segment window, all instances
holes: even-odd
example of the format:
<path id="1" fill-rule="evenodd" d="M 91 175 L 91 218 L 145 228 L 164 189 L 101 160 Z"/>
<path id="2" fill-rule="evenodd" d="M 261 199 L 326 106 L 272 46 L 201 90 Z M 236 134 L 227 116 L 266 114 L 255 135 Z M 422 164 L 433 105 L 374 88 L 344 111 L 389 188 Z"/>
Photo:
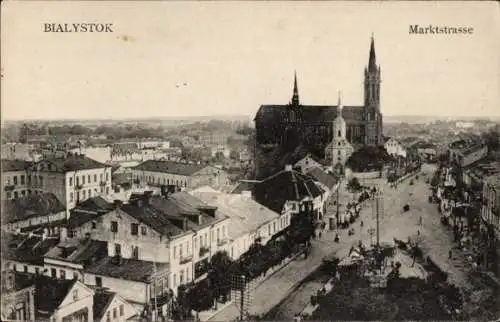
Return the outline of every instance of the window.
<path id="1" fill-rule="evenodd" d="M 137 223 L 132 223 L 131 226 L 131 234 L 137 236 L 138 234 L 138 227 L 139 227 Z"/>
<path id="2" fill-rule="evenodd" d="M 276 230 L 276 222 L 274 222 L 273 225 L 273 232 L 276 232 L 277 228 Z"/>
<path id="3" fill-rule="evenodd" d="M 60 278 L 62 279 L 66 279 L 66 274 L 65 270 L 61 269 L 60 272 Z"/>
<path id="4" fill-rule="evenodd" d="M 109 322 L 111 321 L 110 312 L 109 310 L 106 315 L 106 321 Z"/>
<path id="5" fill-rule="evenodd" d="M 94 182 L 97 182 L 97 174 L 94 174 Z"/>
<path id="6" fill-rule="evenodd" d="M 31 175 L 28 175 L 27 178 L 27 183 L 30 184 L 31 184 Z"/>
<path id="7" fill-rule="evenodd" d="M 269 223 L 268 228 L 268 235 L 271 235 L 271 226 Z"/>
<path id="8" fill-rule="evenodd" d="M 82 198 L 85 199 L 86 197 L 86 190 L 83 190 L 82 193 Z"/>
<path id="9" fill-rule="evenodd" d="M 78 290 L 74 290 L 73 293 L 73 299 L 74 301 L 78 301 Z"/>
<path id="10" fill-rule="evenodd" d="M 25 176 L 23 175 L 20 176 L 20 181 L 21 185 L 24 185 L 25 183 Z"/>
<path id="11" fill-rule="evenodd" d="M 14 198 L 17 199 L 18 197 L 18 193 L 16 190 L 14 193 Z"/>
<path id="12" fill-rule="evenodd" d="M 98 287 L 102 287 L 102 278 L 97 276 L 95 278 L 96 286 Z"/>
<path id="13" fill-rule="evenodd" d="M 13 180 L 14 185 L 17 185 L 18 181 L 17 176 L 15 176 L 14 175 Z"/>
<path id="14" fill-rule="evenodd" d="M 113 309 L 113 318 L 116 318 L 117 316 L 117 311 L 116 307 L 114 308 Z"/>
<path id="15" fill-rule="evenodd" d="M 96 230 L 94 229 L 97 229 L 96 225 L 97 227 L 97 223 L 94 221 L 91 223 L 92 227 L 91 225 L 92 229 Z"/>
<path id="16" fill-rule="evenodd" d="M 141 226 L 141 235 L 145 236 L 147 233 L 147 228 L 145 226 Z"/>
<path id="17" fill-rule="evenodd" d="M 74 198 L 74 196 L 73 192 L 70 192 L 69 197 L 69 201 L 72 202 L 73 202 Z"/>
<path id="18" fill-rule="evenodd" d="M 109 181 L 109 173 L 106 173 L 106 181 Z"/>
<path id="19" fill-rule="evenodd" d="M 76 185 L 79 186 L 79 177 L 76 177 Z"/>
<path id="20" fill-rule="evenodd" d="M 180 272 L 179 279 L 179 283 L 182 284 L 184 280 L 184 272 L 182 269 Z"/>
<path id="21" fill-rule="evenodd" d="M 123 316 L 124 314 L 124 305 L 122 304 L 120 304 L 119 308 L 120 316 Z"/>
<path id="22" fill-rule="evenodd" d="M 28 271 L 28 266 L 26 265 L 24 265 L 24 272 L 27 273 Z"/>
<path id="23" fill-rule="evenodd" d="M 39 178 L 40 186 L 44 187 L 43 186 L 43 178 L 41 175 Z"/>
<path id="24" fill-rule="evenodd" d="M 121 256 L 121 245 L 119 244 L 115 244 L 115 256 Z"/>
<path id="25" fill-rule="evenodd" d="M 82 185 L 86 184 L 85 183 L 85 177 L 86 176 L 82 175 Z"/>
<path id="26" fill-rule="evenodd" d="M 74 272 L 73 273 L 73 278 L 74 280 L 78 280 L 78 273 Z"/>
<path id="27" fill-rule="evenodd" d="M 57 276 L 57 272 L 55 268 L 52 268 L 51 271 L 51 277 L 56 278 Z"/>
<path id="28" fill-rule="evenodd" d="M 88 196 L 90 199 L 91 195 L 91 189 L 88 189 Z"/>
<path id="29" fill-rule="evenodd" d="M 24 190 L 23 191 L 22 189 L 21 194 L 23 197 L 26 195 L 26 191 Z"/>
<path id="30" fill-rule="evenodd" d="M 103 174 L 101 172 L 100 177 L 101 182 L 103 179 Z"/>
<path id="31" fill-rule="evenodd" d="M 118 223 L 115 221 L 111 221 L 111 232 L 117 233 L 118 231 Z"/>
<path id="32" fill-rule="evenodd" d="M 135 259 L 139 259 L 139 250 L 138 246 L 132 246 L 132 258 Z"/>
<path id="33" fill-rule="evenodd" d="M 182 260 L 183 256 L 183 246 L 182 244 L 179 248 L 179 256 Z"/>
<path id="34" fill-rule="evenodd" d="M 73 184 L 73 179 L 71 176 L 69 179 L 69 186 L 72 186 Z"/>
<path id="35" fill-rule="evenodd" d="M 36 267 L 35 270 L 35 274 L 38 276 L 40 273 L 40 271 L 39 267 Z"/>
<path id="36" fill-rule="evenodd" d="M 109 194 L 109 187 L 106 187 L 106 194 Z"/>
<path id="37" fill-rule="evenodd" d="M 87 177 L 87 182 L 90 183 L 91 181 L 91 177 L 89 174 Z"/>
<path id="38" fill-rule="evenodd" d="M 174 246 L 174 252 L 173 254 L 174 260 L 177 256 L 177 246 Z"/>

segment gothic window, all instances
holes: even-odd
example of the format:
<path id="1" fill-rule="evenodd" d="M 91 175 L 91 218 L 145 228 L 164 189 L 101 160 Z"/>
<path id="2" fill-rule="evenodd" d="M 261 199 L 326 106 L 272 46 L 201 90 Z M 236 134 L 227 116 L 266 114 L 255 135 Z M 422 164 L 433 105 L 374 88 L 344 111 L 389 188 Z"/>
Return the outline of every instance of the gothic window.
<path id="1" fill-rule="evenodd" d="M 292 111 L 290 113 L 290 120 L 291 122 L 295 122 L 295 113 L 296 112 Z"/>

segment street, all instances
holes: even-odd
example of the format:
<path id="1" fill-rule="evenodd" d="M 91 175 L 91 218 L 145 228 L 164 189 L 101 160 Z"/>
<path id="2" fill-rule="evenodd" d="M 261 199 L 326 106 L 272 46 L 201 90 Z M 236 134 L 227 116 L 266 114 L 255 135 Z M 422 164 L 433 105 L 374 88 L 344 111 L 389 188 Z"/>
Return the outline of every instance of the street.
<path id="1" fill-rule="evenodd" d="M 428 202 L 429 188 L 425 182 L 424 173 L 429 178 L 434 170 L 432 166 L 424 165 L 419 179 L 410 178 L 399 184 L 396 189 L 392 188 L 387 184 L 385 179 L 362 180 L 362 185 L 376 185 L 383 193 L 384 212 L 380 216 L 380 242 L 386 242 L 392 244 L 394 238 L 405 240 L 419 231 L 421 236 L 421 243 L 426 255 L 430 255 L 434 261 L 449 273 L 449 281 L 461 287 L 471 288 L 466 272 L 452 262 L 448 260 L 448 252 L 453 246 L 449 231 L 440 223 L 440 217 L 436 205 Z M 321 263 L 323 258 L 329 255 L 335 255 L 340 258 L 346 256 L 353 245 L 357 245 L 360 239 L 366 246 L 372 242 L 368 229 L 376 227 L 376 220 L 372 209 L 373 201 L 368 199 L 362 209 L 359 218 L 350 227 L 355 228 L 356 234 L 348 237 L 348 229 L 340 230 L 325 231 L 321 238 L 317 238 L 312 242 L 313 246 L 312 252 L 307 260 L 298 259 L 277 272 L 266 281 L 255 289 L 251 306 L 249 311 L 251 315 L 261 315 L 266 313 L 281 302 L 280 307 L 286 308 L 286 312 L 278 312 L 280 319 L 291 319 L 295 313 L 300 312 L 307 304 L 311 294 L 311 290 L 315 291 L 317 282 L 311 281 L 294 291 L 300 285 L 302 280 L 312 273 Z M 231 305 L 210 319 L 216 321 L 236 319 L 240 313 L 235 305 Z M 340 200 L 342 206 L 352 200 L 352 196 L 346 193 L 344 183 L 341 187 Z M 403 207 L 407 203 L 410 207 L 409 212 L 403 212 Z M 340 238 L 340 243 L 333 242 L 337 232 Z M 422 219 L 422 226 L 418 225 L 420 215 Z M 360 220 L 364 221 L 364 227 L 360 227 Z M 414 185 L 408 184 L 413 180 Z M 293 292 L 293 296 L 286 298 Z M 372 240 L 375 241 L 375 233 Z"/>

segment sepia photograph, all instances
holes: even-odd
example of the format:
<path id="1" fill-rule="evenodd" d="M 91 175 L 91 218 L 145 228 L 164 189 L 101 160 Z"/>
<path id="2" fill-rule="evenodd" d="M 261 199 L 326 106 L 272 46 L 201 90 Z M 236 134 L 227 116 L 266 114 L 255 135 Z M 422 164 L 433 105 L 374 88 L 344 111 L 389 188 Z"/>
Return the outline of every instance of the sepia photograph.
<path id="1" fill-rule="evenodd" d="M 87 322 L 254 321 L 500 321 L 500 3 L 492 1 L 11 1 L 1 3 L 1 321 Z"/>

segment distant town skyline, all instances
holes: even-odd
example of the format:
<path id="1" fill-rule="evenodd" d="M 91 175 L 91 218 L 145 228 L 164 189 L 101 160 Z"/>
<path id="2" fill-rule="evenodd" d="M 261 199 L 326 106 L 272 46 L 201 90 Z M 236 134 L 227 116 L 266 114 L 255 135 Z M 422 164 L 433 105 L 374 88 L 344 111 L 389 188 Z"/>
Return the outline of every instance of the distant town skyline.
<path id="1" fill-rule="evenodd" d="M 342 91 L 344 105 L 363 105 L 363 71 L 368 62 L 370 35 L 374 33 L 377 61 L 382 70 L 381 109 L 384 116 L 493 117 L 500 117 L 500 18 L 497 4 L 493 2 L 315 2 L 143 2 L 139 4 L 130 2 L 37 2 L 21 3 L 11 2 L 3 5 L 2 20 L 2 119 L 116 119 L 173 118 L 227 115 L 247 115 L 251 119 L 261 104 L 287 104 L 291 98 L 294 70 L 297 74 L 301 104 L 336 105 L 338 91 Z M 85 21 L 112 23 L 114 33 L 48 33 L 43 31 L 43 23 L 76 23 Z M 410 34 L 410 26 L 416 24 L 474 28 L 471 34 L 448 35 Z"/>

